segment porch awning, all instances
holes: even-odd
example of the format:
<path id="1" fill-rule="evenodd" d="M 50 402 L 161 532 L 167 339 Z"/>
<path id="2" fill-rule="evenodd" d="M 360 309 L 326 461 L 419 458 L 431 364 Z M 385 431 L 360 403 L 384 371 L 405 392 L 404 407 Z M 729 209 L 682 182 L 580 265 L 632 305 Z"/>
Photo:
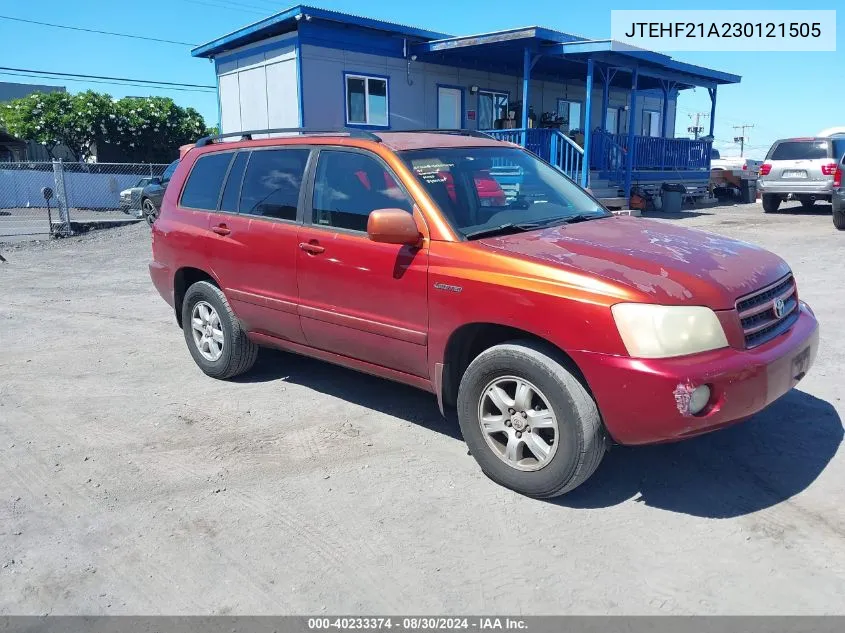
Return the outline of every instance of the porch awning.
<path id="1" fill-rule="evenodd" d="M 740 83 L 740 76 L 678 61 L 667 55 L 629 46 L 613 40 L 592 40 L 553 30 L 535 26 L 477 35 L 443 38 L 413 45 L 412 52 L 422 61 L 522 75 L 524 50 L 528 48 L 534 56 L 531 75 L 534 79 L 552 81 L 584 78 L 587 58 L 605 66 L 633 72 L 634 67 L 639 70 L 639 89 L 659 88 L 666 81 L 673 82 L 678 90 L 699 86 L 711 88 L 721 84 Z M 621 86 L 630 86 L 629 79 L 617 75 L 616 83 Z"/>

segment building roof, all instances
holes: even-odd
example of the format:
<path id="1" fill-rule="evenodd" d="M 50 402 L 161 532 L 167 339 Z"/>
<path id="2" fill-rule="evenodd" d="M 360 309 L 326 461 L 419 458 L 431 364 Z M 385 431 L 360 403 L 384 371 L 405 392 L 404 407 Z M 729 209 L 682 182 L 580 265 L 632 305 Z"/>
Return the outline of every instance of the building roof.
<path id="1" fill-rule="evenodd" d="M 625 68 L 638 67 L 643 78 L 641 88 L 659 88 L 661 81 L 672 81 L 677 89 L 699 86 L 714 87 L 719 84 L 739 83 L 740 76 L 678 61 L 667 55 L 630 46 L 609 39 L 595 40 L 539 26 L 531 26 L 473 35 L 456 36 L 365 17 L 303 5 L 297 5 L 192 49 L 194 57 L 214 57 L 224 52 L 272 37 L 296 31 L 299 21 L 327 21 L 409 39 L 409 51 L 423 61 L 461 65 L 469 62 L 478 67 L 484 63 L 493 63 L 504 72 L 522 74 L 522 53 L 527 48 L 539 54 L 536 76 L 582 76 L 585 59 L 591 58 L 607 65 Z"/>
<path id="2" fill-rule="evenodd" d="M 303 5 L 296 5 L 195 48 L 190 53 L 195 57 L 212 57 L 220 53 L 251 43 L 296 30 L 297 23 L 303 19 L 310 20 L 316 18 L 423 40 L 430 40 L 448 38 L 447 34 L 376 19 Z"/>

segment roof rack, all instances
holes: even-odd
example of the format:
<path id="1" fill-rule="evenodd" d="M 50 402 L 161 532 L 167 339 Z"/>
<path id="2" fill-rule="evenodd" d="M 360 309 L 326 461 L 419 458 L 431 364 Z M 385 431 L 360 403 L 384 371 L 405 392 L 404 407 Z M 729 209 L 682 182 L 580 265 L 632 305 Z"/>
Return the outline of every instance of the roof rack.
<path id="1" fill-rule="evenodd" d="M 202 137 L 195 144 L 196 147 L 203 147 L 211 144 L 220 139 L 235 137 L 241 137 L 240 140 L 252 140 L 254 134 L 280 134 L 282 133 L 306 135 L 319 135 L 342 134 L 355 138 L 362 138 L 378 142 L 381 142 L 381 138 L 374 134 L 365 130 L 351 129 L 347 128 L 333 129 L 315 129 L 296 127 L 298 128 L 281 128 L 263 129 L 233 132 Z"/>
<path id="2" fill-rule="evenodd" d="M 429 133 L 446 134 L 464 136 L 483 138 L 497 140 L 492 136 L 483 132 L 475 130 L 463 129 L 412 129 L 410 130 L 398 129 L 394 132 L 405 133 Z"/>

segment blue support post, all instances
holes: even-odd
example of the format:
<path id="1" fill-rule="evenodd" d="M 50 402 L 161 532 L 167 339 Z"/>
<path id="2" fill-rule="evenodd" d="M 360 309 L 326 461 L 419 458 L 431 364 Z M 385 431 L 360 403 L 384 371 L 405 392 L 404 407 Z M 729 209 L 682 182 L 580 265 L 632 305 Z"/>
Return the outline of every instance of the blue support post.
<path id="1" fill-rule="evenodd" d="M 222 126 L 222 109 L 220 91 L 219 71 L 218 64 L 216 59 L 211 59 L 214 63 L 217 107 L 217 127 L 218 133 L 223 133 Z"/>
<path id="2" fill-rule="evenodd" d="M 609 85 L 612 77 L 610 68 L 606 68 L 603 73 L 600 68 L 600 74 L 602 74 L 603 82 L 602 102 L 601 121 L 601 127 L 602 131 L 606 131 L 607 127 L 607 111 L 609 107 L 609 99 L 610 87 Z"/>
<path id="3" fill-rule="evenodd" d="M 522 144 L 524 148 L 527 144 L 528 114 L 529 106 L 529 85 L 532 62 L 532 57 L 530 48 L 525 46 L 524 51 L 523 67 L 522 100 L 521 126 L 523 130 L 522 135 Z"/>
<path id="4" fill-rule="evenodd" d="M 591 120 L 593 79 L 594 71 L 594 61 L 591 56 L 587 61 L 587 68 L 586 89 L 584 123 L 584 156 L 581 167 L 581 187 L 587 188 L 589 181 L 589 170 L 590 142 L 592 130 Z"/>
<path id="5" fill-rule="evenodd" d="M 714 87 L 708 90 L 711 100 L 710 123 L 709 134 L 711 137 L 714 135 L 715 113 L 716 108 L 717 88 L 715 85 Z"/>
<path id="6" fill-rule="evenodd" d="M 628 121 L 627 148 L 627 154 L 625 178 L 625 196 L 629 204 L 631 195 L 632 175 L 636 151 L 635 144 L 635 131 L 637 120 L 637 102 L 638 68 L 634 68 L 632 75 L 632 86 L 630 96 L 630 105 Z"/>
<path id="7" fill-rule="evenodd" d="M 662 82 L 663 101 L 661 119 L 661 138 L 667 138 L 668 114 L 668 104 L 670 92 L 668 85 L 664 82 Z"/>

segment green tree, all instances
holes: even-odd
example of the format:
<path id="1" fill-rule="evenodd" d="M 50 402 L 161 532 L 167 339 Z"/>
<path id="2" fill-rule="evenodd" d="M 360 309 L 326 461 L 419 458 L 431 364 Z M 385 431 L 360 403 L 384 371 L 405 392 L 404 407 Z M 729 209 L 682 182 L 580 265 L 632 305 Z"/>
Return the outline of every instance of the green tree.
<path id="1" fill-rule="evenodd" d="M 181 145 L 193 142 L 206 132 L 205 121 L 195 109 L 177 106 L 172 99 L 161 97 L 130 97 L 116 100 L 105 94 L 87 91 L 74 95 L 63 93 L 37 93 L 0 106 L 0 125 L 16 136 L 43 144 L 51 154 L 60 145 L 66 146 L 78 160 L 89 160 L 96 148 L 102 150 L 107 145 L 118 147 L 122 160 L 140 162 L 168 162 Z"/>

